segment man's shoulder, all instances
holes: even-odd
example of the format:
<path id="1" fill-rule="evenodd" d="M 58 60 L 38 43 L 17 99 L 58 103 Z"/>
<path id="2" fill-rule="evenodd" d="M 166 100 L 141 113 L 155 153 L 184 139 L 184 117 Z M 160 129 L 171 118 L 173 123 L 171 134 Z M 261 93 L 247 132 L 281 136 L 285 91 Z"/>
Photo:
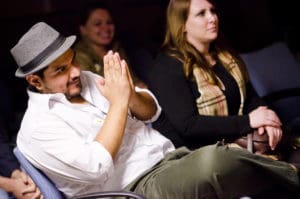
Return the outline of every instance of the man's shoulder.
<path id="1" fill-rule="evenodd" d="M 26 126 L 26 128 L 29 128 L 34 129 L 39 126 L 42 126 L 51 122 L 51 121 L 60 120 L 60 119 L 57 114 L 54 113 L 48 109 L 38 109 L 38 107 L 32 108 L 32 107 L 27 109 L 23 117 L 21 124 L 22 126 Z"/>

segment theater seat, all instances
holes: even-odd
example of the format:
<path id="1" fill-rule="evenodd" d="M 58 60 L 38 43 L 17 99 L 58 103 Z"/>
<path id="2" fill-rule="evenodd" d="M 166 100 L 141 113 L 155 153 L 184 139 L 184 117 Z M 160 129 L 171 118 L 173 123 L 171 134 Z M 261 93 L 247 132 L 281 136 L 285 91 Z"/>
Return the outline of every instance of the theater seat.
<path id="1" fill-rule="evenodd" d="M 261 49 L 252 52 L 240 54 L 245 63 L 249 73 L 251 82 L 252 82 L 254 88 L 260 97 L 264 98 L 269 106 L 277 113 L 284 125 L 295 134 L 300 134 L 300 107 L 300 65 L 290 51 L 285 43 L 281 42 L 274 42 L 274 43 Z"/>
<path id="2" fill-rule="evenodd" d="M 55 185 L 47 176 L 43 174 L 43 172 L 33 166 L 25 157 L 19 150 L 17 146 L 14 149 L 14 153 L 20 163 L 21 167 L 32 179 L 38 187 L 42 193 L 45 199 L 65 199 L 64 195 L 57 189 Z M 138 194 L 132 192 L 122 191 L 111 191 L 107 192 L 101 192 L 86 194 L 78 196 L 73 197 L 72 199 L 88 199 L 110 197 L 122 197 L 127 198 L 142 199 L 146 199 L 146 198 Z"/>

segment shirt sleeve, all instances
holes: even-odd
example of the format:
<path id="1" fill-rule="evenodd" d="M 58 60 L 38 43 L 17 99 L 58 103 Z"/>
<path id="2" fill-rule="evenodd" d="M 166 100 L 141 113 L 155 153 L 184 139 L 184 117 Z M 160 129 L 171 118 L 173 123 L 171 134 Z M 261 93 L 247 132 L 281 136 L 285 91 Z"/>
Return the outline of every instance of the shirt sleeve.
<path id="1" fill-rule="evenodd" d="M 149 94 L 153 99 L 156 105 L 157 109 L 156 113 L 154 114 L 152 118 L 146 121 L 143 122 L 148 123 L 149 123 L 153 122 L 157 120 L 161 113 L 161 107 L 158 102 L 158 101 L 154 95 L 150 90 L 142 88 L 136 87 L 135 86 L 135 91 L 138 92 L 145 92 Z"/>
<path id="2" fill-rule="evenodd" d="M 214 141 L 228 137 L 244 135 L 251 130 L 249 123 L 249 119 L 248 115 L 240 116 L 207 116 L 198 114 L 197 106 L 195 100 L 191 87 L 188 81 L 185 77 L 183 71 L 182 63 L 174 58 L 165 55 L 158 57 L 153 70 L 150 76 L 151 79 L 150 88 L 157 98 L 167 119 L 179 134 L 184 137 L 191 138 L 197 138 L 201 139 L 206 138 L 212 138 Z M 163 127 L 158 130 L 163 131 Z M 160 125 L 165 125 L 165 123 Z"/>
<path id="3" fill-rule="evenodd" d="M 31 151 L 27 154 L 29 158 L 39 166 L 55 174 L 64 176 L 69 179 L 75 181 L 89 184 L 92 183 L 102 184 L 108 179 L 114 169 L 113 160 L 109 152 L 98 142 L 93 139 L 81 134 L 80 129 L 78 130 L 73 129 L 66 123 L 54 115 L 48 115 L 44 120 L 32 134 L 31 143 L 26 149 Z"/>

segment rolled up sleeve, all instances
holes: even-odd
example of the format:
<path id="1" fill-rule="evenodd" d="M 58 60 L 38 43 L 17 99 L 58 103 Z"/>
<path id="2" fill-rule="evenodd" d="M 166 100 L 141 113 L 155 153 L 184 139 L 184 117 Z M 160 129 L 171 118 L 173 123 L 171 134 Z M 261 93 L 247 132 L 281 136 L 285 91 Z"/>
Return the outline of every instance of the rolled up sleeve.
<path id="1" fill-rule="evenodd" d="M 25 147 L 30 150 L 29 157 L 40 169 L 44 169 L 48 172 L 50 172 L 55 175 L 59 175 L 63 176 L 69 180 L 89 184 L 104 184 L 110 176 L 114 169 L 113 159 L 110 154 L 101 143 L 85 138 L 85 135 L 80 132 L 73 129 L 61 120 L 53 120 L 53 118 L 45 125 L 39 126 L 32 135 L 30 147 Z"/>
<path id="2" fill-rule="evenodd" d="M 149 94 L 153 99 L 156 105 L 157 109 L 156 113 L 155 113 L 151 119 L 144 121 L 142 122 L 149 123 L 156 121 L 160 115 L 162 110 L 160 105 L 159 105 L 158 101 L 154 95 L 150 90 L 137 87 L 135 87 L 135 91 L 138 92 L 145 92 Z"/>

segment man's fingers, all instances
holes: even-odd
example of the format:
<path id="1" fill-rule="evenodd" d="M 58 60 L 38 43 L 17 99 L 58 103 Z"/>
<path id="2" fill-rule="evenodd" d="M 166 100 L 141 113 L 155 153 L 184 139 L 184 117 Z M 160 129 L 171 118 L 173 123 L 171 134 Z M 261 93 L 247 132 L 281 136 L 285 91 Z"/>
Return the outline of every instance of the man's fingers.
<path id="1" fill-rule="evenodd" d="M 110 55 L 111 57 L 112 51 L 109 51 L 105 56 L 104 54 L 103 60 L 104 66 L 108 65 L 109 64 L 108 60 L 109 61 L 108 57 L 109 58 Z"/>
<path id="2" fill-rule="evenodd" d="M 34 199 L 40 199 L 41 197 L 41 193 L 39 189 L 37 189 L 33 196 Z"/>
<path id="3" fill-rule="evenodd" d="M 120 62 L 120 57 L 118 52 L 117 52 L 113 54 L 113 58 L 115 66 L 118 67 L 119 67 L 121 60 Z"/>
<path id="4" fill-rule="evenodd" d="M 31 193 L 36 191 L 36 187 L 35 184 L 28 184 L 24 190 L 22 192 L 23 196 L 25 194 Z"/>
<path id="5" fill-rule="evenodd" d="M 128 75 L 127 72 L 127 68 L 126 63 L 123 59 L 121 62 L 121 64 L 122 76 L 127 76 Z M 129 78 L 129 77 L 128 76 L 128 78 Z"/>

